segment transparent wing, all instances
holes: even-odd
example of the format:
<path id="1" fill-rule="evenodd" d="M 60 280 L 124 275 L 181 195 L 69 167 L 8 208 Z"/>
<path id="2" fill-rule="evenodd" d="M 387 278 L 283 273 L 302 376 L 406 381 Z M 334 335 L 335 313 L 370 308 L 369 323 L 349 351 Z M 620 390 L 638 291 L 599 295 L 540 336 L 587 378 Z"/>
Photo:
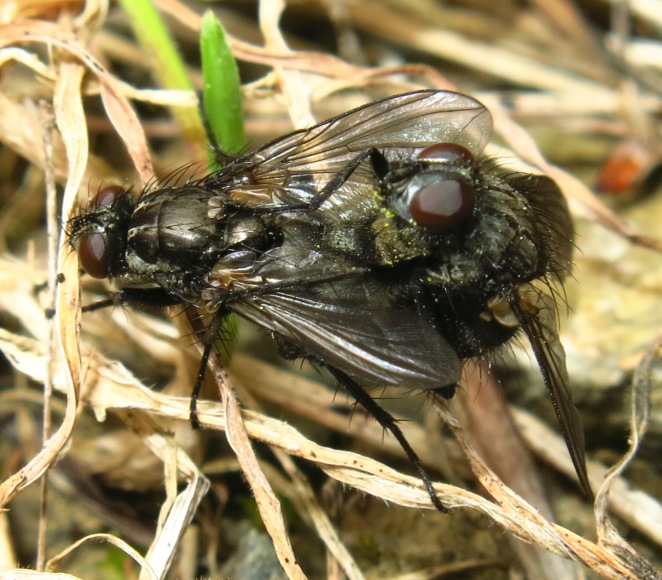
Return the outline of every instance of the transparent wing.
<path id="1" fill-rule="evenodd" d="M 280 336 L 301 350 L 302 354 L 310 356 L 340 370 L 364 385 L 385 385 L 416 389 L 434 389 L 456 384 L 460 379 L 461 364 L 456 354 L 440 333 L 412 311 L 389 309 L 373 309 L 358 307 L 348 301 L 321 301 L 319 297 L 312 294 L 278 292 L 235 302 L 231 306 L 239 315 Z"/>
<path id="2" fill-rule="evenodd" d="M 351 111 L 309 129 L 297 132 L 275 141 L 254 153 L 253 157 L 267 172 L 271 165 L 286 164 L 288 168 L 303 171 L 315 170 L 319 165 L 328 166 L 332 170 L 344 165 L 358 153 L 374 147 L 384 151 L 403 149 L 419 149 L 439 142 L 457 142 L 476 154 L 481 152 L 490 136 L 492 126 L 491 117 L 483 105 L 468 96 L 457 93 L 441 91 L 422 91 L 395 96 Z"/>
<path id="3" fill-rule="evenodd" d="M 373 148 L 377 149 L 389 160 L 406 159 L 427 146 L 444 142 L 456 142 L 477 155 L 482 151 L 491 134 L 492 124 L 491 116 L 482 104 L 465 95 L 444 91 L 420 91 L 395 96 L 353 110 L 308 129 L 298 131 L 276 140 L 238 160 L 227 172 L 220 172 L 206 181 L 212 185 L 217 181 L 219 186 L 227 183 L 228 173 L 235 171 L 228 195 L 247 204 L 291 203 L 319 192 L 336 175 L 360 154 Z M 347 188 L 351 189 L 361 183 L 375 183 L 374 173 L 364 167 L 350 177 Z"/>

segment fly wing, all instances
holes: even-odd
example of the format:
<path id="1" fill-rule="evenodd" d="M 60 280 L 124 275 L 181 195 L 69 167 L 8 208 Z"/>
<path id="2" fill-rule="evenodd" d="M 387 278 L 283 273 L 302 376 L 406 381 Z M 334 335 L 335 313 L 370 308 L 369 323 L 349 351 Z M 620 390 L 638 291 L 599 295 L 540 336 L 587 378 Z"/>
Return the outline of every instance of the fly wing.
<path id="1" fill-rule="evenodd" d="M 421 91 L 391 97 L 348 112 L 311 128 L 297 132 L 268 144 L 253 154 L 259 162 L 266 161 L 266 166 L 285 162 L 288 167 L 301 171 L 315 170 L 318 164 L 334 166 L 336 171 L 359 153 L 374 148 L 384 151 L 403 149 L 414 150 L 438 143 L 449 142 L 459 143 L 476 155 L 481 152 L 490 136 L 492 126 L 491 117 L 483 105 L 470 97 L 457 93 L 442 91 Z"/>
<path id="2" fill-rule="evenodd" d="M 557 306 L 552 297 L 529 286 L 523 287 L 518 296 L 513 296 L 510 301 L 512 309 L 530 342 L 552 402 L 564 438 L 581 486 L 588 497 L 593 499 L 593 493 L 589 482 L 586 464 L 584 431 L 581 416 L 574 404 L 565 361 L 565 352 L 559 338 L 557 314 Z"/>
<path id="3" fill-rule="evenodd" d="M 359 155 L 374 148 L 379 150 L 389 161 L 408 158 L 427 146 L 447 142 L 458 143 L 477 155 L 482 151 L 491 133 L 492 125 L 491 116 L 482 104 L 465 95 L 444 91 L 419 91 L 391 97 L 348 112 L 308 129 L 298 131 L 274 141 L 240 159 L 228 168 L 228 172 L 219 172 L 206 180 L 211 186 L 227 184 L 228 175 L 233 174 L 228 193 L 232 198 L 248 205 L 284 205 L 305 201 L 321 191 L 325 185 Z M 344 187 L 351 189 L 362 183 L 376 183 L 376 177 L 368 166 L 355 171 Z"/>
<path id="4" fill-rule="evenodd" d="M 309 356 L 345 373 L 366 385 L 400 386 L 415 389 L 435 389 L 456 384 L 460 379 L 461 365 L 456 353 L 437 330 L 412 311 L 386 308 L 381 309 L 356 306 L 354 301 L 324 300 L 314 294 L 277 292 L 234 302 L 231 307 L 241 316 L 274 333 L 300 349 L 303 356 Z"/>
<path id="5" fill-rule="evenodd" d="M 525 196 L 536 216 L 538 248 L 540 254 L 539 263 L 546 268 L 540 275 L 551 275 L 561 281 L 569 272 L 572 265 L 573 239 L 574 235 L 572 222 L 566 200 L 556 183 L 547 176 L 539 175 L 520 174 L 511 178 L 509 184 Z"/>

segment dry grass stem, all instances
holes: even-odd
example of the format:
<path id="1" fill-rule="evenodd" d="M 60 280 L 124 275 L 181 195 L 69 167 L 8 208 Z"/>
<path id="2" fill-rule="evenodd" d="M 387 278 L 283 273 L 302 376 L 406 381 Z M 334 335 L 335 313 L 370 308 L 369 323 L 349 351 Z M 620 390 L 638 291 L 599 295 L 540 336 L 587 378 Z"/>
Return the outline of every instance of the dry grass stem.
<path id="1" fill-rule="evenodd" d="M 561 436 L 541 418 L 534 387 L 518 397 L 527 410 L 491 399 L 465 376 L 456 407 L 396 393 L 403 405 L 391 407 L 392 389 L 374 394 L 392 413 L 428 471 L 458 485 L 433 484 L 449 515 L 436 514 L 421 479 L 408 474 L 401 447 L 347 398 L 317 378 L 267 362 L 262 340 L 241 334 L 227 369 L 215 358 L 210 366 L 218 392 L 207 391 L 197 405 L 203 432 L 191 432 L 189 396 L 198 361 L 193 344 L 198 342 L 185 316 L 161 317 L 115 309 L 81 315 L 81 307 L 109 288 L 80 281 L 80 266 L 63 227 L 105 184 L 119 184 L 138 193 L 171 178 L 184 181 L 200 173 L 192 152 L 201 145 L 185 135 L 171 109 L 195 113 L 200 103 L 195 91 L 159 87 L 144 49 L 135 39 L 120 3 L 12 0 L 0 8 L 0 346 L 4 358 L 0 387 L 2 479 L 1 483 L 0 567 L 13 576 L 86 577 L 82 562 L 89 555 L 111 562 L 99 546 L 108 542 L 126 555 L 142 580 L 208 572 L 231 576 L 252 529 L 251 504 L 272 545 L 264 561 L 290 578 L 429 578 L 468 572 L 482 578 L 522 574 L 537 578 L 580 577 L 585 568 L 605 578 L 659 578 L 662 526 L 659 400 L 659 298 L 662 293 L 659 174 L 662 163 L 662 20 L 659 2 L 606 3 L 600 0 L 445 3 L 410 0 L 328 0 L 318 3 L 259 0 L 254 15 L 238 2 L 215 5 L 243 77 L 242 94 L 251 147 L 386 95 L 426 88 L 467 92 L 482 101 L 494 117 L 494 139 L 485 152 L 505 167 L 550 175 L 566 194 L 577 224 L 576 283 L 569 280 L 564 298 L 573 310 L 563 331 L 570 372 L 586 424 L 591 485 L 600 490 L 593 510 L 554 474 L 576 477 Z M 175 0 L 153 0 L 180 50 L 192 87 L 202 84 L 196 41 L 202 21 L 197 5 Z M 14 518 L 48 469 L 57 473 L 44 487 L 41 552 L 32 560 L 18 562 L 30 549 Z M 511 390 L 538 380 L 520 366 L 501 376 Z M 51 255 L 46 240 L 42 191 L 50 182 Z M 502 557 L 503 539 L 490 522 L 521 542 Z M 622 389 L 633 381 L 632 407 L 624 411 Z M 51 384 L 55 394 L 44 403 L 34 386 Z M 615 198 L 595 193 L 596 182 L 613 186 Z M 65 480 L 75 492 L 74 502 L 56 482 Z M 150 542 L 136 548 L 128 539 L 148 536 Z M 476 425 L 488 412 L 499 425 Z M 535 549 L 564 558 L 555 565 Z M 102 514 L 127 510 L 109 524 Z M 182 565 L 179 549 L 186 544 L 189 562 Z M 52 110 L 55 128 L 45 120 L 44 110 Z M 198 466 L 225 466 L 220 474 Z M 629 426 L 627 446 L 618 436 Z M 141 533 L 126 532 L 134 522 Z M 52 293 L 40 290 L 47 279 Z"/>

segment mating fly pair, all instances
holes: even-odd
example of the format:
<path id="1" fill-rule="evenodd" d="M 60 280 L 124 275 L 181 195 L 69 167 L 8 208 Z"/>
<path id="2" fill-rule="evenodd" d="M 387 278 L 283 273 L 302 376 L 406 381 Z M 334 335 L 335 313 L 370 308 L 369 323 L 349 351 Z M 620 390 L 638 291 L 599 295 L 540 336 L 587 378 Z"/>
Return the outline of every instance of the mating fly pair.
<path id="1" fill-rule="evenodd" d="M 212 344 L 224 318 L 234 312 L 272 334 L 285 358 L 303 358 L 328 369 L 341 385 L 398 440 L 418 470 L 436 507 L 442 508 L 426 472 L 392 417 L 365 390 L 375 386 L 395 386 L 452 396 L 461 375 L 462 359 L 487 356 L 521 330 L 531 343 L 583 489 L 590 495 L 580 417 L 572 402 L 553 295 L 539 289 L 561 280 L 570 269 L 573 231 L 566 203 L 555 183 L 543 176 L 513 173 L 480 155 L 491 134 L 491 116 L 482 104 L 465 95 L 442 91 L 419 91 L 384 99 L 280 138 L 251 153 L 232 159 L 225 167 L 201 179 L 184 184 L 145 191 L 136 197 L 119 187 L 102 189 L 88 210 L 69 222 L 70 241 L 78 250 L 81 266 L 93 277 L 111 279 L 120 289 L 115 301 L 137 305 L 188 305 L 212 317 L 196 389 L 200 386 Z"/>

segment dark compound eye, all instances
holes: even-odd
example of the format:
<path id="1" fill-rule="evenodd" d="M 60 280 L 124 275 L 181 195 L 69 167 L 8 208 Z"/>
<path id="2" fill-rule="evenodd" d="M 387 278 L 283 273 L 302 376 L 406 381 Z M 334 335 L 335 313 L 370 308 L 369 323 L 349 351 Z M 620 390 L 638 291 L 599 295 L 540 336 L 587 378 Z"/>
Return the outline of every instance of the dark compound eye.
<path id="1" fill-rule="evenodd" d="M 409 210 L 414 221 L 419 225 L 437 233 L 445 232 L 453 229 L 463 223 L 470 217 L 476 201 L 475 193 L 472 185 L 466 181 L 454 178 L 446 179 L 441 178 L 423 185 L 412 197 L 409 206 Z M 418 157 L 422 159 L 438 160 L 441 167 L 445 165 L 466 167 L 473 163 L 473 155 L 465 148 L 459 145 L 451 143 L 441 143 L 427 147 L 420 152 Z"/>
<path id="2" fill-rule="evenodd" d="M 447 164 L 467 166 L 473 164 L 473 154 L 463 146 L 453 143 L 439 143 L 426 147 L 417 156 L 422 159 L 436 159 Z"/>
<path id="3" fill-rule="evenodd" d="M 94 278 L 101 279 L 106 278 L 109 273 L 109 265 L 108 246 L 105 234 L 97 232 L 93 232 L 82 235 L 79 241 L 78 246 L 79 261 L 85 272 Z"/>
<path id="4" fill-rule="evenodd" d="M 106 234 L 101 232 L 90 232 L 82 235 L 78 243 L 78 247 L 79 261 L 86 273 L 94 278 L 101 279 L 108 277 L 110 268 L 108 242 Z M 92 201 L 91 207 L 97 209 L 113 205 L 118 198 L 126 193 L 125 189 L 118 185 L 110 185 L 99 190 L 99 191 Z"/>
<path id="5" fill-rule="evenodd" d="M 112 205 L 118 197 L 125 193 L 125 189 L 118 185 L 110 185 L 99 190 L 99 191 L 93 200 L 91 205 L 94 207 L 100 207 Z"/>
<path id="6" fill-rule="evenodd" d="M 417 224 L 436 233 L 448 231 L 455 228 L 467 220 L 471 214 L 476 200 L 474 191 L 472 186 L 462 181 L 452 179 L 438 181 L 421 188 L 412 198 L 409 208 L 412 217 Z"/>

